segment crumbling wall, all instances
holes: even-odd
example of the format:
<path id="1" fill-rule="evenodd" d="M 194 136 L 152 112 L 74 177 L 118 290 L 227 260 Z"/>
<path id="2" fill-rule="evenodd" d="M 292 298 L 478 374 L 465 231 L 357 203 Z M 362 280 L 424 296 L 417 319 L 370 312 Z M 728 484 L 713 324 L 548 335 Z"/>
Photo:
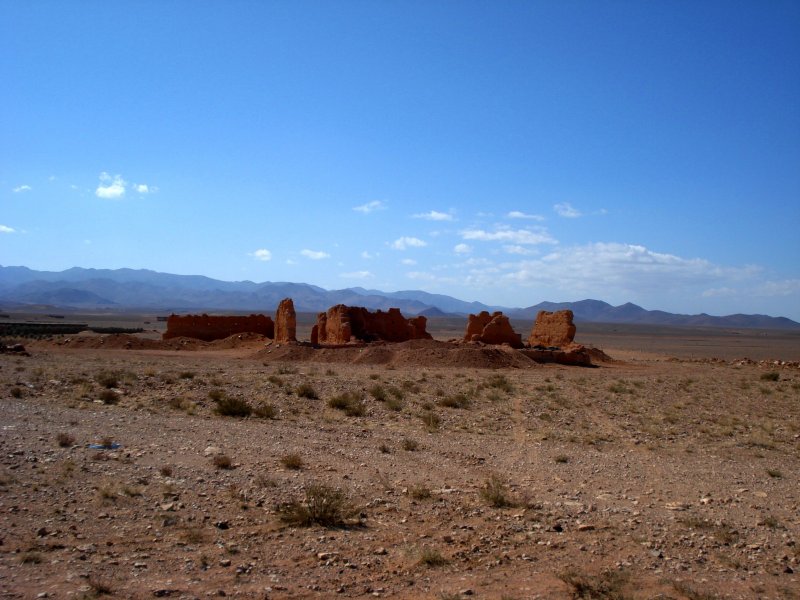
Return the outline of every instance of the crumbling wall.
<path id="1" fill-rule="evenodd" d="M 514 331 L 507 316 L 498 311 L 490 315 L 487 311 L 483 311 L 477 315 L 469 314 L 468 321 L 464 337 L 464 341 L 471 342 L 481 342 L 487 344 L 508 344 L 515 348 L 521 348 L 523 345 L 521 339 L 521 335 Z"/>
<path id="2" fill-rule="evenodd" d="M 312 328 L 311 339 L 312 344 L 337 345 L 358 341 L 363 342 L 379 341 L 400 342 L 416 339 L 433 339 L 426 331 L 427 319 L 423 316 L 406 319 L 397 308 L 390 308 L 387 313 L 380 310 L 372 312 L 363 307 L 350 307 L 342 304 L 331 307 L 326 313 L 319 313 L 316 325 Z"/>
<path id="3" fill-rule="evenodd" d="M 166 339 L 177 337 L 188 337 L 208 341 L 223 339 L 235 334 L 249 332 L 257 333 L 270 338 L 274 337 L 274 323 L 270 317 L 263 315 L 237 316 L 210 316 L 206 314 L 181 316 L 172 314 L 167 320 L 167 329 L 161 338 Z"/>
<path id="4" fill-rule="evenodd" d="M 561 348 L 572 345 L 576 331 L 576 328 L 573 322 L 573 312 L 570 310 L 564 310 L 552 312 L 542 310 L 537 315 L 535 323 L 528 340 L 529 346 L 536 346 L 557 347 Z"/>
<path id="5" fill-rule="evenodd" d="M 293 303 L 292 298 L 285 298 L 280 303 L 276 311 L 275 326 L 275 341 L 283 343 L 296 341 L 296 314 Z"/>

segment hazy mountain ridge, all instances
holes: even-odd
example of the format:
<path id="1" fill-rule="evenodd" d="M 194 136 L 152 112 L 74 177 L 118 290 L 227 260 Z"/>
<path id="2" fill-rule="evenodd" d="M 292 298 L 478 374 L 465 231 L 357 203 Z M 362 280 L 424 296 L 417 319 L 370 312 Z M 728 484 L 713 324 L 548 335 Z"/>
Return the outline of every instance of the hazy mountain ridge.
<path id="1" fill-rule="evenodd" d="M 222 281 L 203 276 L 170 274 L 141 269 L 85 269 L 76 267 L 60 272 L 35 271 L 26 267 L 0 267 L 0 303 L 7 306 L 30 305 L 46 305 L 77 309 L 117 309 L 130 308 L 156 310 L 162 312 L 221 311 L 228 310 L 261 312 L 274 310 L 282 298 L 292 297 L 299 312 L 319 312 L 339 303 L 383 310 L 396 306 L 405 314 L 424 314 L 428 316 L 463 316 L 470 313 L 501 310 L 510 317 L 521 319 L 534 319 L 540 310 L 572 309 L 578 322 L 595 322 L 683 326 L 800 329 L 800 324 L 784 317 L 736 314 L 725 316 L 675 314 L 657 310 L 647 310 L 630 302 L 616 307 L 604 301 L 588 299 L 574 302 L 544 302 L 525 308 L 512 308 L 465 301 L 445 295 L 416 290 L 386 292 L 358 287 L 330 291 L 312 284 L 283 282 Z"/>

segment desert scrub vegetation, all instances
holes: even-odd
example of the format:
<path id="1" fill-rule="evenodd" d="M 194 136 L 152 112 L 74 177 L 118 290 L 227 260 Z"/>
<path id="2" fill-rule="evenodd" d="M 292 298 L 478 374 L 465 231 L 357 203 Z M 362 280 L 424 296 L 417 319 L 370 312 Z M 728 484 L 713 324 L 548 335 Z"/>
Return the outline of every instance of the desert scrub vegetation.
<path id="1" fill-rule="evenodd" d="M 274 420 L 278 418 L 279 411 L 275 406 L 268 402 L 262 402 L 253 407 L 253 413 L 256 417 L 265 419 Z"/>
<path id="2" fill-rule="evenodd" d="M 65 432 L 60 432 L 56 438 L 58 445 L 63 448 L 67 448 L 73 446 L 75 442 L 75 437 L 72 435 Z"/>
<path id="3" fill-rule="evenodd" d="M 233 464 L 231 459 L 228 455 L 224 454 L 219 454 L 214 456 L 212 460 L 213 465 L 218 469 L 225 470 L 229 470 L 233 468 Z"/>
<path id="4" fill-rule="evenodd" d="M 488 388 L 499 390 L 509 394 L 514 393 L 514 387 L 505 375 L 501 374 L 494 374 L 485 381 L 483 385 Z"/>
<path id="5" fill-rule="evenodd" d="M 308 527 L 314 525 L 319 525 L 325 527 L 345 527 L 359 512 L 341 489 L 324 484 L 315 483 L 310 485 L 306 488 L 303 500 L 295 500 L 280 504 L 276 507 L 276 511 L 281 521 L 292 526 Z"/>
<path id="6" fill-rule="evenodd" d="M 441 424 L 441 418 L 435 413 L 431 410 L 425 410 L 420 416 L 421 419 L 425 426 L 427 430 L 432 432 L 438 430 Z"/>
<path id="7" fill-rule="evenodd" d="M 446 565 L 448 561 L 437 549 L 426 547 L 421 550 L 420 554 L 419 563 L 429 567 L 437 567 Z"/>
<path id="8" fill-rule="evenodd" d="M 502 508 L 516 506 L 512 498 L 505 482 L 500 476 L 493 474 L 486 481 L 480 491 L 481 498 L 494 508 Z"/>
<path id="9" fill-rule="evenodd" d="M 470 404 L 471 404 L 470 399 L 467 394 L 463 392 L 449 395 L 439 399 L 438 404 L 443 407 L 463 409 L 469 408 Z"/>
<path id="10" fill-rule="evenodd" d="M 312 399 L 318 399 L 319 397 L 316 391 L 312 385 L 307 383 L 302 383 L 296 387 L 295 392 L 297 396 L 301 398 Z"/>
<path id="11" fill-rule="evenodd" d="M 629 578 L 625 572 L 607 570 L 597 575 L 583 573 L 574 568 L 569 568 L 558 576 L 569 587 L 574 599 L 626 600 L 631 597 L 624 591 Z"/>
<path id="12" fill-rule="evenodd" d="M 342 410 L 348 416 L 364 416 L 366 413 L 366 407 L 359 392 L 349 391 L 333 397 L 329 399 L 328 404 L 331 408 Z"/>
<path id="13" fill-rule="evenodd" d="M 103 404 L 109 405 L 113 405 L 119 403 L 121 397 L 112 389 L 104 389 L 99 393 L 99 398 Z"/>
<path id="14" fill-rule="evenodd" d="M 280 463 L 286 468 L 292 470 L 300 470 L 303 468 L 304 464 L 303 458 L 297 453 L 289 453 L 280 458 Z"/>
<path id="15" fill-rule="evenodd" d="M 247 417 L 251 415 L 253 411 L 252 406 L 246 401 L 239 398 L 225 396 L 223 395 L 220 399 L 215 401 L 216 403 L 214 410 L 219 416 L 243 417 Z"/>
<path id="16" fill-rule="evenodd" d="M 767 372 L 760 375 L 760 380 L 764 381 L 768 381 L 777 382 L 780 378 L 780 374 L 777 372 Z"/>

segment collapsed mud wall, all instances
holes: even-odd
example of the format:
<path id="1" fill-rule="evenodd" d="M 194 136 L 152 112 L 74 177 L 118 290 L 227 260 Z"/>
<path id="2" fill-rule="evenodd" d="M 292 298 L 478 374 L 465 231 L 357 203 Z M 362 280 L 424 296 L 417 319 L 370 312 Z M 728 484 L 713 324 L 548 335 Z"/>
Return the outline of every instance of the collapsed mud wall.
<path id="1" fill-rule="evenodd" d="M 178 337 L 186 337 L 209 341 L 225 338 L 235 334 L 249 332 L 257 333 L 270 338 L 274 338 L 274 323 L 270 317 L 263 315 L 235 316 L 210 316 L 206 314 L 181 316 L 172 314 L 167 320 L 167 329 L 161 338 L 166 339 Z"/>
<path id="2" fill-rule="evenodd" d="M 564 310 L 553 312 L 541 310 L 537 315 L 535 323 L 528 340 L 529 346 L 549 346 L 563 348 L 571 345 L 574 339 L 576 328 L 573 322 L 573 312 L 570 310 Z"/>
<path id="3" fill-rule="evenodd" d="M 312 327 L 311 338 L 312 344 L 333 345 L 346 344 L 352 341 L 367 342 L 375 341 L 400 342 L 419 339 L 433 339 L 426 329 L 427 319 L 423 316 L 405 319 L 398 308 L 390 308 L 387 313 L 380 310 L 372 312 L 363 307 L 351 307 L 341 304 L 329 308 L 327 312 L 319 313 L 316 324 Z"/>
<path id="4" fill-rule="evenodd" d="M 280 303 L 276 311 L 275 326 L 275 341 L 281 343 L 296 342 L 296 314 L 292 298 L 285 298 Z"/>
<path id="5" fill-rule="evenodd" d="M 520 334 L 514 331 L 507 316 L 503 315 L 500 311 L 490 314 L 485 310 L 476 315 L 470 313 L 464 337 L 464 342 L 480 342 L 493 345 L 508 344 L 515 348 L 523 347 Z"/>

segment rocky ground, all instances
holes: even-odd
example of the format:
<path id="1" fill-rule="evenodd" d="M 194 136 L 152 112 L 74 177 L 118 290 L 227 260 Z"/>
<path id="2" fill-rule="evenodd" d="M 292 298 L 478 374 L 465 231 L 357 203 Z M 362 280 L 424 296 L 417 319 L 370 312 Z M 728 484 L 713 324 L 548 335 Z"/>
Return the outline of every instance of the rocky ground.
<path id="1" fill-rule="evenodd" d="M 204 598 L 214 596 L 253 598 L 675 598 L 800 598 L 800 371 L 796 364 L 670 357 L 654 349 L 645 356 L 604 348 L 616 360 L 589 369 L 556 365 L 482 363 L 474 354 L 453 365 L 420 347 L 376 360 L 341 360 L 290 348 L 265 348 L 259 339 L 167 348 L 114 342 L 101 337 L 81 342 L 31 344 L 31 357 L 0 355 L 0 593 L 7 598 Z"/>

